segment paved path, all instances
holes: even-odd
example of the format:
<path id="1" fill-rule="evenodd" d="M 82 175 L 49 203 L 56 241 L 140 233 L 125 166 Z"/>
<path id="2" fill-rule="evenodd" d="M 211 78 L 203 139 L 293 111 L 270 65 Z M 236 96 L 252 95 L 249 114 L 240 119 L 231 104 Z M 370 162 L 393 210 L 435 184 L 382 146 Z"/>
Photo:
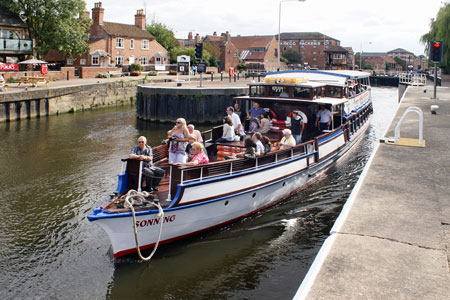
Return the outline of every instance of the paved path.
<path id="1" fill-rule="evenodd" d="M 450 299 L 449 249 L 450 245 L 450 88 L 445 86 L 438 89 L 438 100 L 432 98 L 432 87 L 427 87 L 427 93 L 423 92 L 424 88 L 411 87 L 407 92 L 388 131 L 387 136 L 393 136 L 395 126 L 405 110 L 413 105 L 421 108 L 424 113 L 424 136 L 427 148 L 404 147 L 380 144 L 376 152 L 370 159 L 366 168 L 331 232 L 294 299 Z M 401 131 L 401 137 L 418 138 L 417 114 L 411 114 L 406 118 Z M 438 115 L 432 115 L 429 107 L 433 104 L 439 105 L 440 109 Z"/>
<path id="2" fill-rule="evenodd" d="M 148 76 L 146 82 L 144 76 L 128 76 L 113 78 L 93 78 L 81 79 L 77 78 L 69 80 L 50 81 L 48 88 L 45 84 L 40 84 L 35 88 L 28 84 L 18 86 L 18 83 L 8 83 L 8 87 L 7 90 L 0 93 L 16 93 L 20 92 L 38 90 L 57 88 L 78 86 L 119 81 L 140 81 L 144 84 L 148 85 L 169 86 L 176 86 L 177 76 L 171 75 L 160 75 L 156 76 Z M 203 87 L 209 87 L 246 86 L 252 79 L 244 80 L 244 76 L 240 76 L 240 80 L 234 82 L 234 78 L 230 81 L 227 74 L 223 76 L 223 81 L 220 81 L 220 75 L 215 75 L 213 80 L 211 83 L 211 76 L 207 74 L 203 76 Z M 181 75 L 177 78 L 183 81 L 181 86 L 188 87 L 198 87 L 200 77 L 199 75 L 191 76 L 191 83 L 188 82 L 188 75 Z M 258 81 L 257 77 L 255 77 L 255 81 Z M 172 81 L 170 82 L 165 82 L 166 81 Z"/>

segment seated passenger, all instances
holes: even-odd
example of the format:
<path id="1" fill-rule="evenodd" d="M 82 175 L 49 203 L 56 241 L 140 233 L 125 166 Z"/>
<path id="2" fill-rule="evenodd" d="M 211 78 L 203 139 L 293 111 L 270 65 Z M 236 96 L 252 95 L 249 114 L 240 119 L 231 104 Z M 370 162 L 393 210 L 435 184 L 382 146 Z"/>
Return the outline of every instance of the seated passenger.
<path id="1" fill-rule="evenodd" d="M 222 137 L 216 140 L 217 143 L 229 142 L 233 142 L 235 138 L 235 132 L 233 128 L 233 124 L 230 117 L 226 116 L 223 119 L 223 132 Z"/>
<path id="2" fill-rule="evenodd" d="M 262 134 L 260 132 L 256 132 L 252 137 L 252 140 L 255 142 L 256 146 L 256 150 L 255 154 L 258 156 L 263 155 L 265 151 L 263 150 L 265 150 L 264 146 L 262 142 L 263 138 Z"/>
<path id="3" fill-rule="evenodd" d="M 190 134 L 188 137 L 188 144 L 185 151 L 188 157 L 188 161 L 190 161 L 192 158 L 194 154 L 192 148 L 193 142 L 194 144 L 197 140 L 197 136 L 194 134 Z"/>
<path id="4" fill-rule="evenodd" d="M 203 145 L 202 144 L 198 142 L 194 142 L 192 145 L 193 156 L 191 161 L 183 165 L 200 165 L 207 164 L 209 163 L 209 159 L 207 155 L 205 154 Z"/>
<path id="5" fill-rule="evenodd" d="M 246 150 L 244 153 L 234 154 L 230 157 L 233 158 L 240 158 L 255 159 L 256 157 L 256 145 L 252 138 L 247 137 L 244 141 L 244 145 Z"/>
<path id="6" fill-rule="evenodd" d="M 296 144 L 296 142 L 292 134 L 290 129 L 285 129 L 281 132 L 283 133 L 283 137 L 280 142 L 280 150 L 283 150 L 288 149 L 295 146 Z"/>
<path id="7" fill-rule="evenodd" d="M 270 122 L 268 114 L 266 112 L 264 113 L 260 115 L 262 116 L 257 117 L 258 128 L 256 128 L 256 131 L 261 133 L 265 133 L 269 132 L 270 128 Z"/>

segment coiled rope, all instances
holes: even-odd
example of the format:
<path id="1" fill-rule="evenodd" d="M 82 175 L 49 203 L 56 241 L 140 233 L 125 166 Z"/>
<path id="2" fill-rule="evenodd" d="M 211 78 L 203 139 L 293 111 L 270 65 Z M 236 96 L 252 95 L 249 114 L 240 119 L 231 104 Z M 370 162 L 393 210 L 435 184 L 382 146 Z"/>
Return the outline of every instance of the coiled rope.
<path id="1" fill-rule="evenodd" d="M 146 199 L 150 194 L 147 192 L 138 192 L 135 190 L 129 190 L 125 198 L 125 207 L 130 208 L 132 213 L 133 219 L 133 223 L 135 240 L 138 256 L 144 261 L 148 261 L 152 258 L 156 251 L 158 247 L 160 241 L 162 230 L 164 213 L 162 207 L 158 202 L 151 200 L 150 201 Z M 136 222 L 136 218 L 135 214 L 134 205 L 141 205 L 148 202 L 152 205 L 158 208 L 158 214 L 160 226 L 159 231 L 158 237 L 152 252 L 148 257 L 144 257 L 141 253 L 139 243 Z"/>

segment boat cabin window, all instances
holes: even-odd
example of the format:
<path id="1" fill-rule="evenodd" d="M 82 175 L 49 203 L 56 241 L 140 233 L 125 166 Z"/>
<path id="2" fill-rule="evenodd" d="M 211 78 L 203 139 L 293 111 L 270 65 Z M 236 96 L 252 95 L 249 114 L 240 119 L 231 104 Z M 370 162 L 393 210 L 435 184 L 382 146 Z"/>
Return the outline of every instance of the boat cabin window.
<path id="1" fill-rule="evenodd" d="M 312 89 L 303 87 L 294 87 L 294 98 L 308 99 L 312 99 L 313 98 L 312 93 Z"/>
<path id="2" fill-rule="evenodd" d="M 323 87 L 317 87 L 319 88 L 315 88 L 314 91 L 314 95 L 316 98 L 320 98 L 324 96 L 325 94 L 325 88 Z"/>
<path id="3" fill-rule="evenodd" d="M 289 97 L 289 94 L 286 86 L 269 86 L 268 92 L 268 96 L 271 97 Z"/>
<path id="4" fill-rule="evenodd" d="M 256 96 L 263 97 L 265 92 L 265 87 L 263 86 L 251 86 L 250 89 L 250 96 Z"/>
<path id="5" fill-rule="evenodd" d="M 327 86 L 326 89 L 326 97 L 341 98 L 342 96 L 342 88 L 340 87 L 331 86 Z"/>

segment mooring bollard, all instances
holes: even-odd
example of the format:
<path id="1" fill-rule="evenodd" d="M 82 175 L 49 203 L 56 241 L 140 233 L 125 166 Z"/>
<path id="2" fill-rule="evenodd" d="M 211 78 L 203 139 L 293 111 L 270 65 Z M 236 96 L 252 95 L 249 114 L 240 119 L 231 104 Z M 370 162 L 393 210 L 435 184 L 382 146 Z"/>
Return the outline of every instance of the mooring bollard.
<path id="1" fill-rule="evenodd" d="M 258 73 L 258 82 L 260 82 L 260 75 Z"/>
<path id="2" fill-rule="evenodd" d="M 231 83 L 231 76 L 229 76 L 229 83 Z"/>
<path id="3" fill-rule="evenodd" d="M 236 82 L 236 74 L 234 74 L 234 82 Z"/>
<path id="4" fill-rule="evenodd" d="M 223 81 L 223 73 L 221 73 L 221 81 Z"/>
<path id="5" fill-rule="evenodd" d="M 213 75 L 215 74 L 211 73 L 211 82 L 213 82 Z"/>
<path id="6" fill-rule="evenodd" d="M 239 74 L 241 73 L 237 73 L 237 78 L 239 81 Z"/>

